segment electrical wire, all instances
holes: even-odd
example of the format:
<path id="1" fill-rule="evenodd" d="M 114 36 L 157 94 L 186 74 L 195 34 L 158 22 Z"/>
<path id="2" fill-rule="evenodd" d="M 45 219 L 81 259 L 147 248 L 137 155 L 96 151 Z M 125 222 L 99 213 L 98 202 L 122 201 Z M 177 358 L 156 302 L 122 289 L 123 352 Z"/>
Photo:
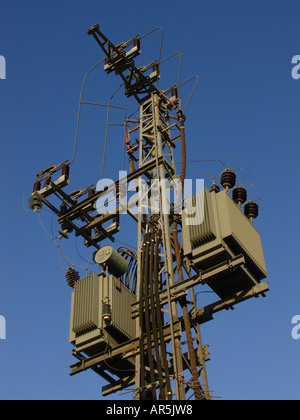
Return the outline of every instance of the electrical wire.
<path id="1" fill-rule="evenodd" d="M 189 98 L 187 102 L 183 111 L 183 113 L 185 113 L 190 101 L 191 100 L 197 86 L 199 80 L 199 76 L 198 75 L 194 75 L 189 79 L 184 82 L 180 85 L 179 84 L 178 89 L 195 78 L 196 78 L 196 82 L 193 88 Z"/>
<path id="2" fill-rule="evenodd" d="M 181 52 L 176 52 L 172 54 L 166 58 L 158 62 L 159 65 L 163 63 L 171 58 L 176 55 L 179 55 L 179 62 L 178 77 L 177 86 L 179 86 L 180 80 L 181 70 L 182 56 Z"/>
<path id="3" fill-rule="evenodd" d="M 75 244 L 75 248 L 76 252 L 81 259 L 88 264 L 86 265 L 85 269 L 86 271 L 89 264 L 96 265 L 98 264 L 91 262 L 92 256 L 93 258 L 93 252 L 91 255 L 89 259 L 87 260 L 84 258 L 82 256 L 79 252 L 77 244 L 78 237 L 76 237 Z"/>
<path id="4" fill-rule="evenodd" d="M 102 180 L 104 168 L 106 151 L 107 139 L 108 128 L 109 114 L 110 106 L 111 101 L 115 95 L 119 90 L 123 84 L 123 82 L 116 90 L 110 98 L 108 103 L 107 112 L 106 130 L 105 137 L 105 142 L 103 156 L 103 160 L 102 164 L 101 175 L 100 180 Z M 126 121 L 126 110 L 125 108 L 121 108 L 123 109 L 125 113 L 124 118 L 124 125 Z"/>
<path id="5" fill-rule="evenodd" d="M 112 366 L 110 366 L 107 362 L 106 358 L 104 358 L 103 361 L 107 366 L 109 369 L 122 372 L 135 372 L 136 374 L 136 369 L 124 369 L 116 368 Z M 104 353 L 104 356 L 106 352 L 109 354 L 107 351 L 108 347 L 109 347 L 109 343 L 107 341 L 106 347 L 103 353 Z"/>
<path id="6" fill-rule="evenodd" d="M 72 158 L 69 164 L 69 165 L 73 163 L 75 159 L 76 152 L 78 140 L 79 125 L 81 105 L 88 102 L 83 102 L 82 99 L 84 89 L 87 77 L 90 73 L 102 63 L 105 61 L 105 57 L 88 70 L 84 77 L 80 93 L 78 108 L 75 134 L 75 138 L 73 154 Z M 163 38 L 163 29 L 160 27 L 156 27 L 150 31 L 138 38 L 140 38 L 141 39 L 149 35 L 153 32 L 157 30 L 161 30 L 161 37 L 158 62 L 160 62 L 161 58 Z M 115 94 L 120 88 L 120 87 L 124 85 L 124 83 L 122 83 L 111 97 L 108 105 L 102 105 L 105 106 L 110 106 L 110 102 L 113 97 Z M 102 169 L 104 168 L 104 156 L 103 158 Z M 106 137 L 105 138 L 105 143 L 104 147 L 106 151 Z M 101 172 L 101 178 L 102 180 L 103 173 L 103 169 Z M 125 109 L 125 121 L 126 119 L 126 108 L 122 108 Z M 106 134 L 107 136 L 107 125 L 106 127 Z M 108 114 L 109 112 L 109 107 L 108 109 Z M 108 119 L 108 115 L 107 113 L 107 117 Z"/>
<path id="7" fill-rule="evenodd" d="M 161 31 L 161 38 L 160 43 L 159 54 L 158 63 L 160 63 L 162 51 L 163 39 L 163 31 L 162 27 L 156 27 L 140 37 L 138 38 L 141 39 L 142 39 L 147 36 L 154 32 L 154 31 L 159 30 Z M 157 80 L 157 84 L 158 86 L 158 82 Z"/>
<path id="8" fill-rule="evenodd" d="M 82 101 L 81 104 L 91 105 L 94 106 L 107 107 L 107 119 L 109 116 L 109 108 L 121 109 L 124 110 L 125 116 L 125 120 L 126 118 L 126 109 L 123 107 L 110 105 L 110 103 L 108 104 L 103 104 L 95 102 L 92 102 Z M 106 152 L 107 145 L 108 127 L 109 123 L 107 121 L 106 126 L 106 130 L 104 143 L 103 158 L 102 163 L 100 180 L 102 180 L 105 162 Z M 115 93 L 117 92 L 122 85 L 121 84 Z M 111 100 L 112 96 L 110 99 Z"/>
<path id="9" fill-rule="evenodd" d="M 86 82 L 87 77 L 91 71 L 92 71 L 102 63 L 105 61 L 105 58 L 99 62 L 89 69 L 85 75 L 82 85 L 80 95 L 78 107 L 77 120 L 76 126 L 75 137 L 74 147 L 72 159 L 71 158 L 70 164 L 72 164 L 74 162 L 76 153 L 78 136 L 79 122 L 81 105 L 81 101 L 85 84 Z"/>
<path id="10" fill-rule="evenodd" d="M 44 231 L 54 244 L 57 246 L 58 250 L 58 255 L 62 255 L 72 266 L 76 266 L 81 268 L 86 269 L 86 268 L 80 265 L 76 264 L 68 258 L 62 250 L 60 245 L 55 239 L 47 230 L 43 224 L 41 218 L 41 213 L 39 209 L 38 213 L 39 219 L 40 224 Z M 65 270 L 62 264 L 61 260 L 60 260 L 63 270 Z"/>

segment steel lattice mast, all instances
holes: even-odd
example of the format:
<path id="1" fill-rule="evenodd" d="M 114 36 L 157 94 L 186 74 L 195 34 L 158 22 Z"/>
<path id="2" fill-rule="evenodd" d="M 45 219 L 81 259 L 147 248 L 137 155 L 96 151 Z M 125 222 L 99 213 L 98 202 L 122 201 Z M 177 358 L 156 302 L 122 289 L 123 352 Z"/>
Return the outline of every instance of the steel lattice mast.
<path id="1" fill-rule="evenodd" d="M 142 71 L 135 67 L 133 58 L 139 49 L 137 47 L 129 59 L 124 52 L 110 42 L 99 30 L 99 26 L 95 25 L 87 31 L 94 37 L 106 55 L 109 71 L 114 71 L 123 79 L 127 96 L 134 96 L 140 104 L 138 157 L 139 174 L 147 179 L 150 188 L 157 193 L 156 199 L 157 213 L 146 218 L 143 212 L 144 201 L 139 203 L 138 224 L 138 245 L 137 294 L 140 304 L 139 315 L 137 319 L 137 330 L 139 334 L 141 348 L 144 347 L 142 341 L 145 334 L 147 338 L 147 352 L 141 352 L 136 358 L 136 371 L 135 382 L 136 390 L 143 390 L 137 394 L 138 398 L 156 398 L 155 387 L 160 386 L 159 398 L 172 399 L 171 381 L 170 377 L 174 378 L 177 399 L 185 399 L 185 386 L 183 360 L 177 303 L 171 296 L 170 287 L 174 285 L 176 270 L 182 275 L 180 248 L 175 246 L 177 240 L 177 226 L 180 222 L 180 215 L 169 214 L 167 186 L 178 180 L 173 151 L 176 140 L 181 140 L 183 154 L 185 155 L 184 121 L 185 117 L 178 107 L 179 100 L 177 89 L 173 89 L 171 99 L 154 85 L 159 75 L 158 66 L 153 65 L 153 74 L 149 77 L 145 77 Z M 194 390 L 196 399 L 209 397 L 206 375 L 204 375 L 204 391 L 202 390 L 198 377 L 197 365 L 190 323 L 185 296 L 180 301 L 182 305 L 184 325 L 187 335 L 189 367 L 192 374 L 191 388 Z M 162 328 L 166 323 L 162 320 L 161 301 L 158 296 L 158 291 L 164 285 L 168 294 L 163 311 L 167 311 L 172 351 L 172 375 L 169 372 L 165 339 L 156 336 L 162 333 Z M 160 255 L 159 270 L 164 274 L 155 279 L 155 252 Z M 132 145 L 127 143 L 131 168 L 133 169 L 133 161 L 131 151 Z M 171 130 L 177 127 L 177 133 L 172 139 Z M 204 361 L 202 357 L 200 372 L 205 370 Z M 197 330 L 198 344 L 201 340 L 199 326 Z M 144 373 L 145 363 L 149 365 L 149 372 Z M 146 203 L 153 211 L 153 202 Z M 185 156 L 183 156 L 183 171 L 185 171 Z M 181 174 L 182 187 L 185 174 Z M 151 351 L 154 342 L 155 352 Z M 146 277 L 145 270 L 150 272 Z M 180 205 L 182 198 L 178 196 Z M 149 309 L 148 298 L 151 304 Z M 163 374 L 163 378 L 158 377 Z"/>

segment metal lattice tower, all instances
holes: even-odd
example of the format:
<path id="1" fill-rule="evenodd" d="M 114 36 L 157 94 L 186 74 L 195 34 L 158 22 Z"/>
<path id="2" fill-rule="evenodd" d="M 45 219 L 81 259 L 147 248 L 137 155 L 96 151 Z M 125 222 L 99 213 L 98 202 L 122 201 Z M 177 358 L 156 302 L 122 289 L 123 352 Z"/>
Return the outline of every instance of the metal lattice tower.
<path id="1" fill-rule="evenodd" d="M 209 398 L 208 388 L 205 370 L 199 325 L 196 329 L 196 336 L 200 350 L 196 356 L 193 344 L 192 330 L 186 303 L 185 295 L 174 299 L 170 289 L 175 283 L 175 274 L 182 271 L 180 250 L 177 237 L 177 226 L 180 222 L 180 215 L 175 215 L 169 205 L 167 186 L 174 185 L 178 181 L 173 150 L 177 140 L 182 142 L 182 149 L 185 154 L 184 115 L 178 107 L 180 100 L 176 89 L 170 90 L 174 95 L 171 99 L 154 85 L 159 75 L 158 66 L 152 65 L 152 74 L 146 78 L 142 71 L 135 67 L 133 59 L 139 51 L 138 40 L 131 40 L 135 47 L 127 56 L 122 49 L 113 45 L 99 30 L 99 25 L 89 28 L 88 33 L 94 37 L 106 55 L 107 72 L 114 72 L 121 77 L 124 82 L 126 95 L 135 97 L 140 106 L 138 153 L 138 175 L 136 179 L 140 189 L 140 197 L 138 217 L 138 233 L 137 294 L 139 309 L 136 324 L 141 349 L 136 358 L 136 373 L 135 378 L 136 398 L 146 399 L 157 399 L 156 388 L 159 388 L 159 399 L 172 399 L 171 381 L 175 383 L 176 399 L 185 399 L 186 385 L 194 390 L 196 399 Z M 187 357 L 182 353 L 181 338 L 181 324 L 186 328 L 188 347 Z M 152 191 L 151 202 L 143 199 L 141 179 Z M 153 194 L 155 190 L 157 212 L 147 217 L 143 211 L 145 205 L 153 211 Z M 190 383 L 184 380 L 184 359 L 186 367 L 192 372 L 192 379 Z M 131 171 L 134 172 L 132 145 L 127 143 Z M 182 303 L 183 323 L 178 319 L 178 301 Z M 204 379 L 202 389 L 198 376 L 198 368 Z M 172 357 L 168 357 L 167 343 L 171 343 Z M 166 290 L 164 301 L 159 293 L 162 289 Z M 171 128 L 176 128 L 176 135 L 172 137 Z M 162 308 L 167 315 L 168 321 L 164 320 Z M 181 175 L 182 188 L 185 175 Z M 181 197 L 178 197 L 179 204 L 181 206 Z M 121 46 L 127 48 L 129 43 Z M 167 328 L 167 334 L 163 331 Z M 185 165 L 185 155 L 183 160 Z"/>
<path id="2" fill-rule="evenodd" d="M 166 188 L 167 182 L 171 183 L 177 178 L 172 145 L 174 141 L 171 136 L 168 104 L 159 97 L 157 93 L 152 93 L 149 98 L 143 101 L 140 107 L 139 167 L 140 171 L 145 169 L 144 175 L 148 175 L 152 181 L 152 189 L 156 189 L 157 195 L 158 213 L 145 219 L 140 211 L 138 218 L 138 247 L 139 253 L 138 268 L 138 299 L 145 302 L 145 309 L 141 304 L 137 324 L 140 337 L 144 334 L 141 321 L 145 321 L 147 340 L 147 346 L 149 350 L 151 345 L 150 341 L 154 341 L 156 358 L 151 362 L 152 352 L 148 350 L 148 361 L 151 365 L 149 379 L 143 377 L 143 369 L 137 369 L 136 380 L 136 388 L 144 389 L 148 381 L 154 387 L 157 383 L 167 381 L 164 386 L 160 385 L 160 390 L 166 389 L 165 393 L 160 392 L 160 396 L 166 399 L 171 399 L 171 392 L 170 377 L 167 367 L 169 362 L 166 357 L 166 343 L 160 339 L 160 352 L 156 340 L 150 336 L 155 330 L 159 331 L 164 324 L 153 326 L 153 320 L 161 321 L 161 300 L 153 299 L 153 287 L 161 288 L 164 284 L 166 291 L 166 298 L 164 307 L 168 314 L 169 326 L 172 348 L 172 367 L 177 399 L 185 399 L 185 389 L 183 367 L 183 358 L 180 340 L 178 310 L 176 301 L 172 301 L 170 287 L 174 285 L 176 268 L 174 264 L 176 260 L 175 250 L 172 246 L 172 237 L 171 228 L 174 215 L 170 215 L 170 209 L 165 207 L 168 201 Z M 153 249 L 155 243 L 156 252 L 161 253 L 160 270 L 163 274 L 164 280 L 155 277 L 157 273 L 150 266 L 148 284 L 144 284 L 145 272 L 142 268 L 148 269 L 148 265 L 151 264 L 154 256 Z M 160 363 L 160 358 L 164 363 L 164 373 L 165 377 L 160 380 L 156 378 L 162 373 L 156 373 L 154 366 Z M 144 354 L 140 353 L 136 361 L 136 366 L 144 366 Z M 156 164 L 150 172 L 146 169 L 152 163 Z M 150 310 L 147 301 L 150 296 Z M 138 208 L 143 209 L 142 202 Z M 161 246 L 161 252 L 156 248 Z M 161 366 L 157 371 L 162 372 Z M 152 319 L 152 324 L 150 327 L 150 319 Z"/>

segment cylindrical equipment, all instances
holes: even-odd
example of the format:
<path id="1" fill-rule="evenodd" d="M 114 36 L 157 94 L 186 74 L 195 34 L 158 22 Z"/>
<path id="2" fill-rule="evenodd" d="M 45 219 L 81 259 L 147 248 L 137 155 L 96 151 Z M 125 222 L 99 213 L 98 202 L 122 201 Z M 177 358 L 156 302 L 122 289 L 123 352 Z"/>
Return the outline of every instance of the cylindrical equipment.
<path id="1" fill-rule="evenodd" d="M 59 230 L 58 231 L 60 235 L 58 237 L 59 239 L 63 238 L 68 239 L 68 235 L 67 234 L 73 231 L 73 228 L 71 224 L 65 221 L 61 223 L 61 229 Z"/>
<path id="2" fill-rule="evenodd" d="M 258 215 L 258 205 L 253 201 L 247 201 L 249 202 L 245 205 L 244 210 L 245 215 L 251 220 L 257 217 Z"/>
<path id="3" fill-rule="evenodd" d="M 95 188 L 89 188 L 88 191 L 88 198 L 89 198 L 95 194 Z"/>
<path id="4" fill-rule="evenodd" d="M 105 323 L 109 323 L 111 320 L 111 307 L 109 303 L 103 303 L 102 306 L 102 317 L 105 322 Z"/>
<path id="5" fill-rule="evenodd" d="M 108 270 L 108 272 L 116 277 L 122 276 L 128 269 L 128 263 L 115 249 L 108 245 L 106 245 L 98 250 L 94 255 L 94 261 L 99 264 L 104 268 Z"/>
<path id="6" fill-rule="evenodd" d="M 59 214 L 60 216 L 66 213 L 67 209 L 67 206 L 65 202 L 61 202 L 63 203 L 61 204 Z"/>
<path id="7" fill-rule="evenodd" d="M 33 192 L 36 192 L 40 190 L 41 188 L 41 182 L 38 180 L 37 179 L 34 183 L 33 188 Z"/>
<path id="8" fill-rule="evenodd" d="M 232 195 L 233 200 L 239 205 L 240 205 L 246 202 L 247 197 L 247 193 L 246 189 L 240 186 L 238 186 L 233 190 Z"/>
<path id="9" fill-rule="evenodd" d="M 227 188 L 230 189 L 234 187 L 236 179 L 236 176 L 234 172 L 228 169 L 227 169 L 222 173 L 221 180 L 221 186 L 222 184 L 223 188 Z"/>
<path id="10" fill-rule="evenodd" d="M 64 220 L 61 224 L 62 231 L 63 230 L 68 232 L 72 232 L 73 230 L 73 228 L 71 224 L 65 221 Z"/>
<path id="11" fill-rule="evenodd" d="M 220 187 L 214 183 L 213 184 L 209 191 L 212 192 L 214 192 L 218 193 L 220 191 Z"/>
<path id="12" fill-rule="evenodd" d="M 178 89 L 176 87 L 172 87 L 171 90 L 171 95 L 172 99 L 173 97 L 177 99 L 178 97 Z"/>
<path id="13" fill-rule="evenodd" d="M 43 206 L 41 196 L 37 194 L 34 194 L 29 197 L 29 207 L 35 212 L 36 212 Z"/>
<path id="14" fill-rule="evenodd" d="M 74 268 L 69 267 L 65 274 L 68 284 L 71 288 L 74 288 L 75 283 L 80 279 L 79 273 L 73 269 Z"/>
<path id="15" fill-rule="evenodd" d="M 63 164 L 62 167 L 62 175 L 66 175 L 68 178 L 69 174 L 69 165 L 67 164 Z"/>

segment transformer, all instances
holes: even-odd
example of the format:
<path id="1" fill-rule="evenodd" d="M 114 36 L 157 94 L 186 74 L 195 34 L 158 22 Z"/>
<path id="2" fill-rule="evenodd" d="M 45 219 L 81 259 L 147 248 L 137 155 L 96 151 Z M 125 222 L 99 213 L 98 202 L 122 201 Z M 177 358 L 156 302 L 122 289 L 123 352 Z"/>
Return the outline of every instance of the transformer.
<path id="1" fill-rule="evenodd" d="M 188 257 L 194 267 L 197 271 L 206 270 L 228 261 L 241 257 L 242 263 L 234 267 L 225 274 L 212 276 L 205 282 L 223 299 L 232 296 L 237 292 L 249 290 L 267 276 L 265 262 L 259 233 L 250 220 L 233 200 L 225 189 L 220 191 L 212 187 L 211 191 L 206 189 L 186 199 L 183 213 L 182 226 L 184 255 Z"/>
<path id="2" fill-rule="evenodd" d="M 117 277 L 122 276 L 128 269 L 128 263 L 115 249 L 108 245 L 106 245 L 99 249 L 94 255 L 94 261 L 99 264 L 111 274 Z"/>
<path id="3" fill-rule="evenodd" d="M 106 275 L 104 271 L 97 275 L 93 273 L 77 281 L 74 285 L 74 290 L 72 294 L 71 307 L 70 330 L 70 337 L 69 341 L 76 347 L 76 352 L 82 352 L 90 356 L 94 355 L 110 347 L 115 346 L 136 336 L 135 331 L 135 321 L 131 319 L 131 306 L 136 300 L 136 296 L 125 287 L 120 280 L 111 275 Z"/>

